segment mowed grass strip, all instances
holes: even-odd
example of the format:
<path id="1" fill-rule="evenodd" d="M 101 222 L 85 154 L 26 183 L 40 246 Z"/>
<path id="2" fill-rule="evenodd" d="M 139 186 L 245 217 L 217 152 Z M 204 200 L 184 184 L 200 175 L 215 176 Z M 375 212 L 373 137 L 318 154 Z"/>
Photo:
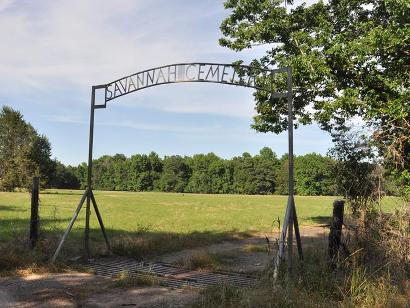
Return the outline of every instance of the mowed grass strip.
<path id="1" fill-rule="evenodd" d="M 277 228 L 276 222 L 278 218 L 282 221 L 288 196 L 215 195 L 197 194 L 185 194 L 154 192 L 118 192 L 96 191 L 95 196 L 101 212 L 106 228 L 114 232 L 134 232 L 143 231 L 186 234 L 194 232 L 229 232 L 262 231 L 266 232 Z M 60 190 L 47 190 L 40 193 L 40 216 L 42 229 L 50 231 L 64 231 L 81 197 L 82 191 Z M 22 192 L 16 192 L 10 193 L 0 192 L 0 235 L 3 239 L 17 233 L 27 231 L 30 214 L 30 194 Z M 296 196 L 295 199 L 300 225 L 311 225 L 327 223 L 332 212 L 332 203 L 336 196 Z M 388 197 L 383 200 L 383 210 L 391 211 L 402 203 L 398 198 Z M 82 229 L 84 225 L 84 206 L 73 230 Z M 91 228 L 98 229 L 98 223 L 93 213 L 91 221 Z"/>

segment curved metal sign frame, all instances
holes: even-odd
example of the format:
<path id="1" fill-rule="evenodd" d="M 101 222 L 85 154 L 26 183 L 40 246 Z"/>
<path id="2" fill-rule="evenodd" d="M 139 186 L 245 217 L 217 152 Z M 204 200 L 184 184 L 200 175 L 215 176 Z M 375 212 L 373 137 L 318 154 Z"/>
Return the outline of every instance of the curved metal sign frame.
<path id="1" fill-rule="evenodd" d="M 291 262 L 292 255 L 293 229 L 294 227 L 300 259 L 303 257 L 297 217 L 294 200 L 293 139 L 293 115 L 292 92 L 292 72 L 290 67 L 274 69 L 265 69 L 247 65 L 198 62 L 193 63 L 184 63 L 172 64 L 149 69 L 118 79 L 107 84 L 92 86 L 90 120 L 88 165 L 87 188 L 82 197 L 53 257 L 51 262 L 55 261 L 85 201 L 86 205 L 85 240 L 84 258 L 88 259 L 90 255 L 89 240 L 90 207 L 92 202 L 98 220 L 109 252 L 111 251 L 110 245 L 98 207 L 92 189 L 92 169 L 94 122 L 94 109 L 106 108 L 107 102 L 140 90 L 155 86 L 174 83 L 197 82 L 215 83 L 252 88 L 268 92 L 271 98 L 286 98 L 288 107 L 289 187 L 288 203 L 280 237 L 278 255 L 275 262 L 276 270 L 284 256 L 284 245 L 287 236 L 288 246 L 288 257 Z M 96 104 L 96 92 L 100 90 L 104 90 L 104 104 Z M 285 78 L 275 78 L 280 74 L 286 74 Z"/>
<path id="2" fill-rule="evenodd" d="M 280 92 L 272 88 L 274 84 L 273 80 L 274 76 L 281 73 L 288 74 L 288 68 L 282 68 L 269 70 L 246 65 L 214 63 L 196 62 L 194 63 L 183 63 L 173 64 L 152 68 L 129 75 L 103 85 L 94 86 L 95 89 L 104 89 L 104 104 L 96 105 L 99 108 L 105 108 L 107 102 L 140 90 L 155 86 L 176 83 L 196 82 L 215 83 L 252 88 L 271 93 L 276 97 L 287 97 L 288 93 L 287 88 Z"/>

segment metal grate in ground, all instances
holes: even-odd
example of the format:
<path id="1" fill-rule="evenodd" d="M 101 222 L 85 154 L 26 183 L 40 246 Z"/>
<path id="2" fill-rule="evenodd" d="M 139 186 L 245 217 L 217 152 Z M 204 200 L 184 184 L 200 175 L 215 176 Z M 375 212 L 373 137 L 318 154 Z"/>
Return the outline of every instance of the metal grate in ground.
<path id="1" fill-rule="evenodd" d="M 127 272 L 130 276 L 135 276 L 139 274 L 147 274 L 159 277 L 163 285 L 175 288 L 186 286 L 201 288 L 223 283 L 235 286 L 246 287 L 253 285 L 256 281 L 255 277 L 243 274 L 237 273 L 217 271 L 218 272 L 209 272 L 193 271 L 181 268 L 162 262 L 150 262 L 144 261 L 140 262 L 132 258 L 118 257 L 113 257 L 109 258 L 103 258 L 90 260 L 86 266 L 93 271 L 97 275 L 113 278 L 122 272 Z"/>

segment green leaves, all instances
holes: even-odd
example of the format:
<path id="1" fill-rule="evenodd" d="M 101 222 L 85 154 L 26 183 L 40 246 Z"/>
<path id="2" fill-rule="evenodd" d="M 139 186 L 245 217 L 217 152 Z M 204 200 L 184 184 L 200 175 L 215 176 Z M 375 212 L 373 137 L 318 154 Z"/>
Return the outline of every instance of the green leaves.
<path id="1" fill-rule="evenodd" d="M 47 185 L 50 181 L 55 169 L 55 163 L 51 158 L 51 145 L 46 137 L 38 134 L 32 126 L 24 120 L 21 113 L 4 105 L 0 112 L 0 190 L 13 190 L 16 188 L 26 188 L 31 186 L 31 180 L 34 175 L 40 175 L 42 180 L 43 184 Z"/>
<path id="2" fill-rule="evenodd" d="M 302 5 L 287 13 L 281 1 L 226 1 L 226 8 L 231 9 L 231 15 L 221 23 L 221 29 L 224 36 L 221 40 L 221 44 L 235 50 L 249 48 L 255 44 L 268 44 L 265 57 L 254 60 L 263 67 L 292 66 L 294 74 L 295 92 L 295 114 L 300 123 L 305 124 L 315 120 L 326 127 L 333 118 L 321 115 L 326 104 L 331 106 L 325 109 L 332 109 L 335 100 L 341 100 L 336 104 L 345 110 L 346 117 L 373 111 L 373 107 L 379 108 L 381 100 L 386 101 L 390 98 L 382 95 L 394 93 L 408 84 L 409 60 L 402 57 L 406 54 L 410 55 L 409 47 L 410 32 L 404 12 L 408 12 L 408 4 L 400 6 L 394 1 L 376 1 L 352 0 L 331 1 L 327 5 L 321 1 L 309 7 Z M 255 128 L 264 131 L 268 129 L 278 132 L 286 128 L 280 116 L 271 116 L 266 103 L 267 98 L 260 94 L 256 94 L 258 115 L 255 119 Z M 379 97 L 367 96 L 368 92 L 374 90 L 379 93 Z M 352 96 L 348 89 L 356 89 L 356 100 Z M 366 100 L 368 107 L 364 108 L 363 104 L 357 102 Z M 404 73 L 405 78 L 398 77 L 399 70 Z M 351 104 L 346 104 L 346 97 L 350 97 Z M 285 110 L 274 110 L 284 115 Z M 312 108 L 305 109 L 309 104 L 313 104 Z"/>
<path id="3" fill-rule="evenodd" d="M 410 167 L 410 162 L 405 161 L 409 155 L 410 141 L 406 136 L 410 135 L 409 119 L 410 57 L 410 0 L 331 0 L 326 3 L 320 1 L 310 6 L 302 5 L 287 11 L 281 1 L 236 0 L 225 2 L 226 8 L 230 10 L 230 16 L 221 23 L 222 34 L 221 45 L 237 51 L 258 44 L 266 44 L 266 55 L 253 61 L 260 66 L 267 68 L 290 66 L 293 68 L 295 125 L 306 124 L 316 121 L 325 129 L 329 130 L 333 125 L 342 125 L 351 118 L 360 116 L 377 131 L 375 135 L 380 149 L 393 162 Z M 262 132 L 270 131 L 278 133 L 287 129 L 286 109 L 284 102 L 280 100 L 270 101 L 266 94 L 256 92 L 255 97 L 257 114 L 254 118 L 253 128 Z"/>

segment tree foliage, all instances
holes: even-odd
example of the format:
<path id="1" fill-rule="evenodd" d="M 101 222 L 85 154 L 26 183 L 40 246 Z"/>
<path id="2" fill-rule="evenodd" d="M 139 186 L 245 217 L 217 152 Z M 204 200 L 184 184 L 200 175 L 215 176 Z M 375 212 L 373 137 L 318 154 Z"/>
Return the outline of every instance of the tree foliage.
<path id="1" fill-rule="evenodd" d="M 181 157 L 177 155 L 160 157 L 154 151 L 149 154 L 137 154 L 127 157 L 123 154 L 105 155 L 93 161 L 93 187 L 102 190 L 133 191 L 163 191 L 170 192 L 260 194 L 288 194 L 288 158 L 286 154 L 280 158 L 268 147 L 261 149 L 256 156 L 246 152 L 231 159 L 224 159 L 212 153 Z M 30 186 L 32 175 L 40 175 L 44 183 L 52 187 L 59 188 L 84 189 L 87 184 L 87 163 L 82 163 L 76 167 L 66 166 L 60 162 L 51 159 L 51 147 L 46 137 L 38 134 L 32 126 L 24 120 L 21 114 L 8 107 L 4 107 L 0 114 L 0 181 L 1 189 L 6 190 Z M 335 195 L 335 181 L 331 171 L 335 163 L 333 159 L 316 154 L 308 154 L 295 157 L 295 190 L 298 195 Z"/>
<path id="2" fill-rule="evenodd" d="M 336 189 L 335 184 L 335 179 L 333 176 L 332 171 L 333 167 L 336 163 L 333 159 L 314 153 L 301 156 L 295 157 L 295 191 L 301 195 L 330 195 L 334 194 Z"/>
<path id="3" fill-rule="evenodd" d="M 171 192 L 169 191 L 176 192 L 184 192 L 185 188 L 187 185 L 190 175 L 191 171 L 188 166 L 184 160 L 181 156 L 175 155 L 177 156 L 169 156 L 164 158 L 163 167 L 163 172 L 160 179 L 160 186 L 161 190 Z"/>
<path id="4" fill-rule="evenodd" d="M 65 189 L 76 189 L 80 188 L 80 181 L 77 175 L 76 170 L 77 168 L 70 166 L 66 166 L 60 162 L 56 160 L 56 168 L 50 184 L 51 187 Z"/>
<path id="5" fill-rule="evenodd" d="M 51 145 L 46 137 L 38 134 L 31 124 L 27 123 L 23 118 L 21 113 L 7 106 L 3 106 L 0 112 L 0 190 L 13 190 L 16 188 L 25 188 L 30 187 L 33 175 L 41 176 L 42 184 L 48 186 L 55 171 L 55 163 L 51 158 Z"/>
<path id="6" fill-rule="evenodd" d="M 374 154 L 369 142 L 365 136 L 356 134 L 350 130 L 343 129 L 343 130 L 333 132 L 333 140 L 335 144 L 330 153 L 335 159 L 332 172 L 334 176 L 337 193 L 345 198 L 348 202 L 353 214 L 357 215 L 360 210 L 368 210 L 372 208 L 376 200 L 377 179 L 376 175 L 377 165 L 373 160 Z"/>
<path id="7" fill-rule="evenodd" d="M 349 119 L 360 116 L 374 129 L 374 136 L 381 152 L 390 163 L 410 183 L 410 4 L 409 0 L 338 0 L 320 1 L 310 6 L 303 4 L 290 10 L 285 8 L 281 0 L 227 0 L 224 5 L 231 13 L 222 23 L 221 30 L 224 36 L 220 40 L 220 44 L 237 51 L 261 44 L 266 44 L 266 55 L 253 61 L 254 65 L 266 68 L 291 66 L 293 70 L 295 121 L 296 125 L 310 123 L 315 120 L 325 129 L 330 129 L 334 124 L 342 125 Z M 262 93 L 256 93 L 256 114 L 253 126 L 260 131 L 282 132 L 287 126 L 285 102 L 268 100 L 267 96 Z"/>
<path id="8" fill-rule="evenodd" d="M 240 156 L 229 159 L 224 159 L 212 153 L 189 156 L 183 156 L 174 155 L 161 158 L 153 151 L 149 155 L 137 154 L 127 157 L 122 154 L 117 154 L 113 156 L 105 155 L 93 161 L 93 187 L 102 190 L 151 191 L 206 193 L 221 194 L 225 193 L 246 194 L 287 194 L 288 177 L 287 154 L 280 158 L 269 148 L 265 147 L 255 156 L 245 152 Z M 296 193 L 307 195 L 331 195 L 335 193 L 335 184 L 331 174 L 331 167 L 334 163 L 333 159 L 316 154 L 307 154 L 302 156 L 295 156 L 295 171 Z M 63 170 L 70 176 L 74 173 L 79 181 L 68 180 L 76 189 L 79 185 L 84 189 L 87 182 L 87 165 L 83 163 L 76 167 L 67 167 Z M 68 188 L 65 182 L 61 180 L 59 188 Z M 58 171 L 62 167 L 58 166 Z"/>

